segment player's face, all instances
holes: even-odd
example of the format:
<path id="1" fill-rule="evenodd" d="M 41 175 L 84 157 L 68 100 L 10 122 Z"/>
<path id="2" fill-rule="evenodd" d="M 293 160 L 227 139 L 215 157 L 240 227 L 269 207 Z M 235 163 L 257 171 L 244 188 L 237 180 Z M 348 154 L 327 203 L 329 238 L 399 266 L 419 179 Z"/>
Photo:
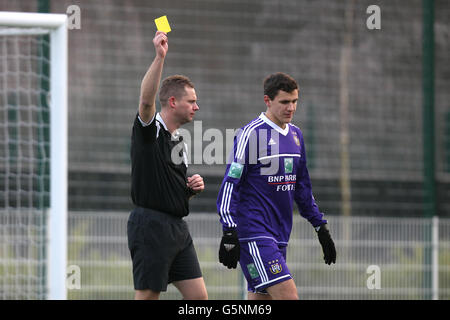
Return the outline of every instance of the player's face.
<path id="1" fill-rule="evenodd" d="M 268 108 L 266 114 L 273 122 L 279 126 L 284 129 L 285 125 L 291 122 L 296 110 L 298 98 L 298 90 L 296 89 L 290 93 L 280 90 L 279 90 L 277 94 L 272 101 L 267 95 L 264 96 L 264 100 Z"/>
<path id="2" fill-rule="evenodd" d="M 181 124 L 187 123 L 192 121 L 195 114 L 199 109 L 199 107 L 197 104 L 197 98 L 195 90 L 196 89 L 185 86 L 185 94 L 181 98 L 176 100 L 177 118 Z"/>

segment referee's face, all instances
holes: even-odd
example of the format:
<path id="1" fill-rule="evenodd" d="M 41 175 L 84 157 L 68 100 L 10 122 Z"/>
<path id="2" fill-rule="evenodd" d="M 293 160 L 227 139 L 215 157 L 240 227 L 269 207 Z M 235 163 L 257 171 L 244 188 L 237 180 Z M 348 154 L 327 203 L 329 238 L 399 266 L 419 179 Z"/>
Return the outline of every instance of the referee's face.
<path id="1" fill-rule="evenodd" d="M 181 98 L 177 100 L 175 104 L 178 121 L 182 124 L 187 123 L 192 121 L 195 114 L 199 109 L 199 107 L 197 104 L 197 98 L 196 94 L 195 89 L 187 86 L 185 88 L 185 94 Z"/>

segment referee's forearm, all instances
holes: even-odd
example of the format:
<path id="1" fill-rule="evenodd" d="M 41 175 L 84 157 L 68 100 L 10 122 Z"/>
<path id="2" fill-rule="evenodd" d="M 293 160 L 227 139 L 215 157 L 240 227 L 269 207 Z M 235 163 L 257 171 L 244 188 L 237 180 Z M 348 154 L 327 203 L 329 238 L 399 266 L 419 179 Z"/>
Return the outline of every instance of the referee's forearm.
<path id="1" fill-rule="evenodd" d="M 156 111 L 156 103 L 155 103 L 157 91 L 159 87 L 160 82 L 164 63 L 164 58 L 156 56 L 154 60 L 149 68 L 146 73 L 143 79 L 141 84 L 141 88 L 139 108 L 139 114 L 141 118 L 144 122 L 149 122 L 153 117 Z"/>

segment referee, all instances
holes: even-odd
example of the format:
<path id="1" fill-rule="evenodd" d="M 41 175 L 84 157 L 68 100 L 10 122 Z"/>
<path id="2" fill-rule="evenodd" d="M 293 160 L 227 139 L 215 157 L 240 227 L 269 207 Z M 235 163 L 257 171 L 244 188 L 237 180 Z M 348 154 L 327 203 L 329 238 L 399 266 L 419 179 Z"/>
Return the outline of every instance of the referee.
<path id="1" fill-rule="evenodd" d="M 161 78 L 164 60 L 168 50 L 168 34 L 157 31 L 153 40 L 156 55 L 142 82 L 139 109 L 134 121 L 131 140 L 132 186 L 131 195 L 135 207 L 130 214 L 127 227 L 128 243 L 132 261 L 135 299 L 159 299 L 160 291 L 167 291 L 167 286 L 170 282 L 179 290 L 184 299 L 207 299 L 208 297 L 195 249 L 186 223 L 182 218 L 189 213 L 189 198 L 204 190 L 203 178 L 197 174 L 187 178 L 187 164 L 186 147 L 177 130 L 180 126 L 192 120 L 195 112 L 199 110 L 194 85 L 187 77 L 178 75 L 171 76 L 163 80 L 159 94 L 161 112 L 156 114 L 155 99 Z"/>

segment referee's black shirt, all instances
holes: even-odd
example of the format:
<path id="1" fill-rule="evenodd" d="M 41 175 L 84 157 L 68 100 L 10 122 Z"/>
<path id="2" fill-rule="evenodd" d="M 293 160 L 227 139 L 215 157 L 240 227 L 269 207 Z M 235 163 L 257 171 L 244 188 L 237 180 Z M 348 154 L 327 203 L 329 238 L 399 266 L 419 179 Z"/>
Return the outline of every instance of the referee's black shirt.
<path id="1" fill-rule="evenodd" d="M 183 142 L 173 139 L 170 132 L 166 130 L 161 118 L 157 114 L 148 126 L 143 126 L 137 114 L 133 125 L 131 147 L 132 179 L 132 184 L 131 195 L 133 203 L 137 206 L 151 209 L 163 212 L 178 217 L 182 217 L 188 215 L 189 211 L 188 202 L 190 197 L 193 193 L 187 186 L 187 164 L 181 159 L 186 159 L 184 152 Z"/>

